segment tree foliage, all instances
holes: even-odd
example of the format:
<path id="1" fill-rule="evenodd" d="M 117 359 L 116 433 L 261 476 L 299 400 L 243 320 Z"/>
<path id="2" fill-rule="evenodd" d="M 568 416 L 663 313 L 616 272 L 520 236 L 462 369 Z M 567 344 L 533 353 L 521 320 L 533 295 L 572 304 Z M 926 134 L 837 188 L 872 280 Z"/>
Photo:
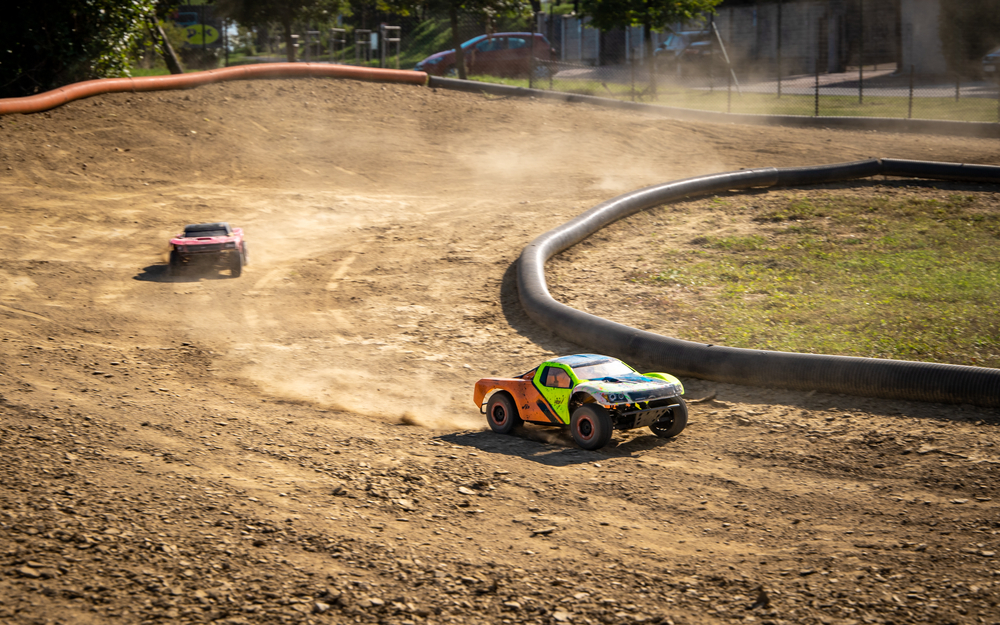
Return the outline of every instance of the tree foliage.
<path id="1" fill-rule="evenodd" d="M 963 0 L 959 2 L 940 2 L 939 29 L 943 52 L 951 70 L 963 75 L 975 74 L 979 73 L 979 61 L 989 51 L 1000 44 L 1000 0 Z"/>
<path id="2" fill-rule="evenodd" d="M 44 2 L 25 2 L 7 3 L 0 21 L 0 97 L 22 96 L 44 91 L 85 79 L 127 75 L 131 48 L 145 27 L 147 17 L 154 12 L 155 0 L 48 0 Z"/>
<path id="3" fill-rule="evenodd" d="M 673 23 L 693 20 L 705 14 L 711 13 L 722 0 L 581 0 L 581 13 L 592 18 L 592 26 L 602 30 L 640 26 L 646 27 L 647 32 L 652 30 L 661 31 Z"/>
<path id="4" fill-rule="evenodd" d="M 280 25 L 286 50 L 286 58 L 290 63 L 296 60 L 292 36 L 295 23 L 327 22 L 347 8 L 347 3 L 340 0 L 217 0 L 217 6 L 220 14 L 231 18 L 242 25 L 253 27 L 263 27 L 273 24 Z"/>

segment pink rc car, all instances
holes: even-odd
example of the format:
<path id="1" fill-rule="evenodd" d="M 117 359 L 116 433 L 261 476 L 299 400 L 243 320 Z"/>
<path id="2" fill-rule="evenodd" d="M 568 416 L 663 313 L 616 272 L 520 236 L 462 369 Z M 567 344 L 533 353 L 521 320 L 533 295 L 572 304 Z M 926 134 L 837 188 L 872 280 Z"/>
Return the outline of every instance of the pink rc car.
<path id="1" fill-rule="evenodd" d="M 171 248 L 168 268 L 170 275 L 179 275 L 183 270 L 191 268 L 200 269 L 229 269 L 231 277 L 240 277 L 243 267 L 247 262 L 247 246 L 241 228 L 232 228 L 225 222 L 186 225 L 183 235 L 170 239 Z"/>

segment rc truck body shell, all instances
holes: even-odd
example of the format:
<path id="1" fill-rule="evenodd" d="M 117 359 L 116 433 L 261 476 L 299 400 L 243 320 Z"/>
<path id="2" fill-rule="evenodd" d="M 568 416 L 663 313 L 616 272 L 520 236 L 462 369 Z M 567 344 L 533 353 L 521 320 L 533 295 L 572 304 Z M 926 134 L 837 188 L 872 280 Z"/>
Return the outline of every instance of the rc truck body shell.
<path id="1" fill-rule="evenodd" d="M 247 248 L 242 228 L 232 228 L 227 222 L 214 222 L 212 223 L 192 224 L 185 227 L 184 233 L 170 240 L 171 247 L 169 269 L 174 275 L 186 268 L 215 269 L 229 269 L 233 277 L 239 276 L 248 259 Z"/>
<path id="2" fill-rule="evenodd" d="M 474 392 L 474 400 L 481 410 L 489 412 L 493 397 L 500 392 L 509 396 L 515 419 L 538 424 L 574 427 L 574 413 L 583 406 L 597 409 L 603 419 L 606 415 L 610 428 L 622 430 L 648 426 L 658 435 L 668 431 L 675 435 L 686 425 L 687 409 L 681 396 L 684 392 L 681 382 L 674 376 L 660 372 L 641 374 L 619 360 L 610 357 L 592 354 L 579 354 L 550 360 L 523 374 L 512 378 L 487 378 L 477 381 Z M 498 431 L 494 420 L 490 419 L 491 427 Z"/>

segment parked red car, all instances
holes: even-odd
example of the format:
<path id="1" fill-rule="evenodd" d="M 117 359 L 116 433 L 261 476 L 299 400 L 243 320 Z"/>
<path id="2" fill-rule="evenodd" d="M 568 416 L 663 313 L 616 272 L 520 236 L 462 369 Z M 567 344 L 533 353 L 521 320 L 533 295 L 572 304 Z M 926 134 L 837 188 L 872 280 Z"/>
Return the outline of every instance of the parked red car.
<path id="1" fill-rule="evenodd" d="M 534 33 L 534 45 L 532 51 L 532 33 L 524 32 L 512 32 L 478 36 L 461 44 L 468 74 L 501 76 L 502 77 L 527 76 L 531 67 L 536 78 L 547 78 L 551 73 L 556 53 L 543 34 Z M 457 74 L 454 49 L 449 49 L 432 55 L 417 63 L 414 69 L 438 76 L 452 76 Z"/>

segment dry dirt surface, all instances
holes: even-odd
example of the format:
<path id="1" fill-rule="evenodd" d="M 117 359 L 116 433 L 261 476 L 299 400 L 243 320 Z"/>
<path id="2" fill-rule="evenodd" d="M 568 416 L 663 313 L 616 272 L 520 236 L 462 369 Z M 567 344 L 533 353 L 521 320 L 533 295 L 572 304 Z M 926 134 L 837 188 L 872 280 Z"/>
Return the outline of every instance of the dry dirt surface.
<path id="1" fill-rule="evenodd" d="M 534 326 L 517 306 L 513 263 L 530 239 L 604 199 L 649 184 L 743 167 L 813 165 L 878 156 L 997 164 L 1000 144 L 992 140 L 689 123 L 585 106 L 350 82 L 291 80 L 216 85 L 196 90 L 94 97 L 42 114 L 0 118 L 0 617 L 3 623 L 847 623 L 994 623 L 1000 614 L 997 411 L 739 387 L 687 379 L 691 425 L 670 442 L 643 431 L 619 432 L 603 451 L 583 452 L 562 432 L 525 426 L 514 436 L 494 435 L 471 400 L 477 378 L 525 371 L 550 355 L 585 351 Z M 219 220 L 247 229 L 251 261 L 243 275 L 166 276 L 166 242 L 187 223 Z M 580 288 L 603 289 L 635 270 L 626 257 L 589 267 Z M 627 298 L 608 297 L 600 312 L 628 321 Z"/>

